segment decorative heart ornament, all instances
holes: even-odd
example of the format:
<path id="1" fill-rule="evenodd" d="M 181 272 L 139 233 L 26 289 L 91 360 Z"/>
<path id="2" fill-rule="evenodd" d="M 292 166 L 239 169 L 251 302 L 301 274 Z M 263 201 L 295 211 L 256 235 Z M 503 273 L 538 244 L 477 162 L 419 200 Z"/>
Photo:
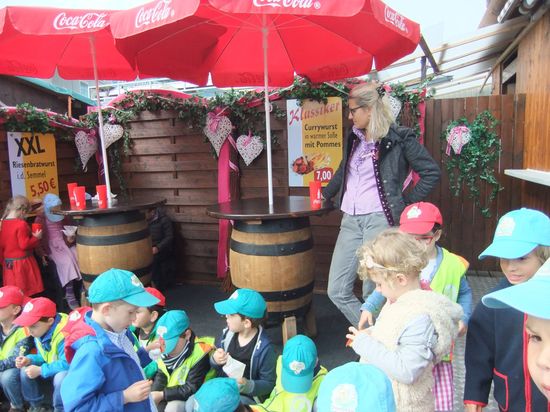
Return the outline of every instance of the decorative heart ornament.
<path id="1" fill-rule="evenodd" d="M 86 133 L 85 131 L 78 131 L 75 136 L 75 143 L 83 166 L 83 170 L 86 171 L 86 166 L 89 160 L 93 157 L 96 152 L 98 148 L 98 143 L 96 138 L 94 135 Z"/>
<path id="2" fill-rule="evenodd" d="M 224 116 L 217 115 L 211 112 L 207 116 L 207 120 L 206 125 L 203 130 L 204 133 L 207 137 L 216 151 L 216 155 L 218 156 L 221 148 L 225 140 L 232 130 L 232 126 L 231 122 L 228 117 Z"/>
<path id="3" fill-rule="evenodd" d="M 253 136 L 251 134 L 247 135 L 243 135 L 239 136 L 236 143 L 237 149 L 244 161 L 247 166 L 250 165 L 255 158 L 259 156 L 262 151 L 264 146 L 259 136 Z"/>
<path id="4" fill-rule="evenodd" d="M 455 154 L 459 155 L 464 145 L 466 145 L 471 139 L 471 134 L 470 130 L 467 126 L 463 125 L 459 125 L 454 127 L 448 131 L 446 138 L 447 142 L 446 154 L 449 156 L 452 148 Z"/>
<path id="5" fill-rule="evenodd" d="M 399 99 L 395 97 L 390 95 L 389 100 L 391 108 L 392 115 L 394 120 L 397 119 L 398 116 L 402 108 L 402 103 Z"/>
<path id="6" fill-rule="evenodd" d="M 118 124 L 114 124 L 106 123 L 103 128 L 103 136 L 106 150 L 110 145 L 118 140 L 123 136 L 124 130 L 122 126 Z"/>

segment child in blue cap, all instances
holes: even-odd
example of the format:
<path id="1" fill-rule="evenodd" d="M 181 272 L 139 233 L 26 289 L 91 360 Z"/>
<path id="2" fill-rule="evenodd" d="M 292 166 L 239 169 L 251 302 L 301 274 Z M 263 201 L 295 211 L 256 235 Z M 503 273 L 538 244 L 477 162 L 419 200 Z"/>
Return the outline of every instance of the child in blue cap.
<path id="1" fill-rule="evenodd" d="M 132 332 L 127 329 L 135 319 L 138 307 L 149 307 L 159 303 L 158 299 L 146 291 L 138 277 L 131 272 L 119 269 L 110 269 L 96 278 L 89 289 L 89 299 L 93 309 L 82 316 L 79 327 L 73 326 L 70 333 L 78 339 L 69 341 L 68 337 L 66 343 L 76 352 L 70 366 L 68 374 L 61 387 L 61 393 L 65 411 L 95 411 L 156 412 L 156 407 L 151 396 L 151 381 L 145 379 L 142 368 L 152 361 L 143 347 L 136 352 L 133 346 Z M 78 312 L 73 312 L 71 316 L 80 316 Z"/>
<path id="2" fill-rule="evenodd" d="M 317 412 L 326 412 L 341 411 L 346 412 L 396 412 L 396 407 L 391 382 L 381 370 L 372 365 L 351 362 L 331 370 L 320 385 L 317 402 Z"/>
<path id="3" fill-rule="evenodd" d="M 483 297 L 482 301 L 485 306 L 496 309 L 508 308 L 510 307 L 526 314 L 525 331 L 529 338 L 527 363 L 531 377 L 543 395 L 550 401 L 550 306 L 549 302 L 550 290 L 550 259 L 543 265 L 531 279 L 518 285 L 491 293 Z M 547 409 L 550 410 L 550 402 Z"/>
<path id="4" fill-rule="evenodd" d="M 522 333 L 524 329 L 525 315 L 519 311 L 512 308 L 497 310 L 487 307 L 480 303 L 476 307 L 471 318 L 467 335 L 465 356 L 466 374 L 464 401 L 467 411 L 480 411 L 487 404 L 492 382 L 494 386 L 493 396 L 502 410 L 517 411 L 540 411 L 548 409 L 547 400 L 534 386 L 528 376 L 528 370 L 525 356 L 529 341 L 528 337 Z M 531 209 L 524 208 L 509 212 L 499 219 L 492 244 L 480 254 L 480 260 L 490 255 L 500 259 L 500 266 L 505 276 L 493 290 L 502 290 L 513 285 L 518 285 L 530 280 L 550 255 L 550 218 L 542 212 Z"/>
<path id="5" fill-rule="evenodd" d="M 241 401 L 238 386 L 235 379 L 229 378 L 215 378 L 205 383 L 199 390 L 193 400 L 193 407 L 186 411 L 193 412 L 247 412 L 252 411 L 249 406 L 241 404 Z"/>
<path id="6" fill-rule="evenodd" d="M 252 406 L 253 410 L 259 412 L 309 412 L 313 411 L 320 385 L 327 373 L 327 369 L 318 364 L 317 349 L 314 342 L 308 337 L 303 335 L 297 335 L 287 341 L 284 347 L 282 356 L 277 358 L 277 379 L 275 387 L 268 399 L 261 404 Z"/>
<path id="7" fill-rule="evenodd" d="M 276 378 L 276 355 L 272 344 L 263 330 L 262 323 L 267 313 L 267 305 L 260 293 L 250 289 L 238 289 L 226 300 L 215 303 L 214 306 L 217 312 L 226 317 L 227 325 L 215 342 L 216 349 L 210 358 L 211 366 L 216 369 L 219 377 L 226 377 L 223 367 L 227 362 L 229 356 L 245 364 L 243 377 L 238 379 L 239 388 L 242 402 L 248 405 L 260 402 L 268 396 L 274 387 Z"/>
<path id="8" fill-rule="evenodd" d="M 167 412 L 185 411 L 185 406 L 190 396 L 194 394 L 202 385 L 210 369 L 209 355 L 213 347 L 213 338 L 198 338 L 190 327 L 190 322 L 185 310 L 172 310 L 165 313 L 158 321 L 156 327 L 156 333 L 161 343 L 162 356 L 157 360 L 158 370 L 153 380 L 152 395 L 155 402 Z"/>

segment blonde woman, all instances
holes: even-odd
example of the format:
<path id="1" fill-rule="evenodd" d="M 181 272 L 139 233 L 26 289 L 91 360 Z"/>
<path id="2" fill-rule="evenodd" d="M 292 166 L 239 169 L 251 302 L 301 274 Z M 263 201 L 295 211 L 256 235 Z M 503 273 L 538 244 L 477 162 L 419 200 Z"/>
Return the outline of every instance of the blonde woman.
<path id="1" fill-rule="evenodd" d="M 335 206 L 342 210 L 343 214 L 340 230 L 333 255 L 329 274 L 328 293 L 331 300 L 355 327 L 359 324 L 361 303 L 353 293 L 353 287 L 357 272 L 357 250 L 362 244 L 376 236 L 379 232 L 398 223 L 400 215 L 406 205 L 423 200 L 435 186 L 440 176 L 440 169 L 427 150 L 419 143 L 412 129 L 397 126 L 393 121 L 388 94 L 381 84 L 366 83 L 357 86 L 351 91 L 348 104 L 349 113 L 348 118 L 353 121 L 353 127 L 344 142 L 343 160 L 332 179 L 323 191 L 323 197 L 327 199 L 334 198 Z M 411 169 L 418 173 L 420 180 L 408 193 L 403 193 L 403 184 Z M 372 290 L 372 283 L 364 282 L 363 293 L 365 298 Z"/>

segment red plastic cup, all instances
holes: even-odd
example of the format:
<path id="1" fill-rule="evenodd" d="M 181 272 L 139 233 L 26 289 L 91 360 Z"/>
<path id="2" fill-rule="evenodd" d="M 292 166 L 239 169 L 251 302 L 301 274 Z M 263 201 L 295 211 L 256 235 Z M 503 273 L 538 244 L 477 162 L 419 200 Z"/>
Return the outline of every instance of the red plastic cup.
<path id="1" fill-rule="evenodd" d="M 71 207 L 75 205 L 74 188 L 78 186 L 78 184 L 76 183 L 69 183 L 67 184 L 68 196 Z"/>
<path id="2" fill-rule="evenodd" d="M 96 190 L 98 198 L 98 207 L 103 209 L 108 207 L 107 192 L 106 185 L 96 185 Z"/>
<path id="3" fill-rule="evenodd" d="M 75 202 L 75 206 L 77 210 L 85 210 L 86 208 L 85 187 L 83 186 L 78 186 L 74 188 Z"/>
<path id="4" fill-rule="evenodd" d="M 316 210 L 316 209 L 320 209 L 322 201 L 321 200 L 321 182 L 319 181 L 310 181 L 309 183 L 310 205 L 311 209 Z"/>
<path id="5" fill-rule="evenodd" d="M 42 230 L 42 224 L 40 223 L 32 223 L 31 228 L 31 232 L 34 233 L 35 233 Z"/>

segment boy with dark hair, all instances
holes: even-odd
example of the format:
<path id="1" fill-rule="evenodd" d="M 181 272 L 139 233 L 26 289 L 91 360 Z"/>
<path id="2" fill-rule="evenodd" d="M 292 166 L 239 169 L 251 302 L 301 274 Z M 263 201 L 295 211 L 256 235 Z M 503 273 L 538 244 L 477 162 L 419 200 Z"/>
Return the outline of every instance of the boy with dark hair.
<path id="1" fill-rule="evenodd" d="M 149 307 L 159 303 L 158 299 L 146 291 L 138 277 L 129 271 L 118 269 L 110 269 L 96 278 L 89 290 L 89 299 L 93 309 L 82 316 L 76 311 L 70 315 L 81 316 L 80 323 L 71 329 L 71 335 L 78 337 L 74 340 L 68 338 L 67 344 L 76 351 L 66 379 L 61 389 L 62 397 L 67 411 L 95 411 L 156 412 L 156 408 L 150 394 L 152 383 L 145 378 L 142 367 L 152 362 L 144 348 L 139 348 L 137 352 L 133 346 L 133 334 L 127 329 L 135 319 L 138 307 Z"/>
<path id="2" fill-rule="evenodd" d="M 158 371 L 154 377 L 152 389 L 152 395 L 160 410 L 167 412 L 185 412 L 185 406 L 190 396 L 197 392 L 204 381 L 210 369 L 209 355 L 213 347 L 213 338 L 200 338 L 196 336 L 190 327 L 189 319 L 184 310 L 173 310 L 165 313 L 157 323 L 157 334 L 161 343 L 162 357 L 157 360 Z"/>
<path id="3" fill-rule="evenodd" d="M 0 384 L 6 396 L 10 403 L 10 412 L 22 412 L 24 409 L 24 400 L 21 392 L 20 371 L 16 367 L 16 360 L 17 356 L 26 354 L 33 345 L 32 338 L 25 329 L 15 324 L 14 321 L 21 312 L 25 299 L 25 297 L 21 289 L 15 286 L 5 286 L 0 289 L 0 324 L 2 328 L 2 332 L 0 335 Z"/>
<path id="4" fill-rule="evenodd" d="M 226 317 L 227 325 L 215 342 L 216 350 L 210 358 L 211 366 L 218 371 L 218 376 L 223 377 L 227 376 L 222 367 L 228 362 L 229 356 L 245 365 L 243 377 L 237 379 L 242 402 L 248 405 L 261 402 L 269 395 L 275 385 L 276 377 L 276 355 L 272 345 L 261 324 L 267 313 L 267 306 L 265 301 L 259 293 L 250 289 L 238 289 L 228 299 L 214 304 L 216 311 Z"/>
<path id="5" fill-rule="evenodd" d="M 16 367 L 21 369 L 20 374 L 22 392 L 25 400 L 30 403 L 32 412 L 36 412 L 50 410 L 45 403 L 47 394 L 44 390 L 44 385 L 40 385 L 40 380 L 51 382 L 53 386 L 53 397 L 52 401 L 55 412 L 64 410 L 60 392 L 61 385 L 67 373 L 69 367 L 64 352 L 64 335 L 61 331 L 67 322 L 67 314 L 57 313 L 55 302 L 43 297 L 30 300 L 25 306 L 21 314 L 13 323 L 28 328 L 29 332 L 34 338 L 34 343 L 37 349 L 37 354 L 31 354 L 24 356 L 17 356 L 16 361 Z"/>

